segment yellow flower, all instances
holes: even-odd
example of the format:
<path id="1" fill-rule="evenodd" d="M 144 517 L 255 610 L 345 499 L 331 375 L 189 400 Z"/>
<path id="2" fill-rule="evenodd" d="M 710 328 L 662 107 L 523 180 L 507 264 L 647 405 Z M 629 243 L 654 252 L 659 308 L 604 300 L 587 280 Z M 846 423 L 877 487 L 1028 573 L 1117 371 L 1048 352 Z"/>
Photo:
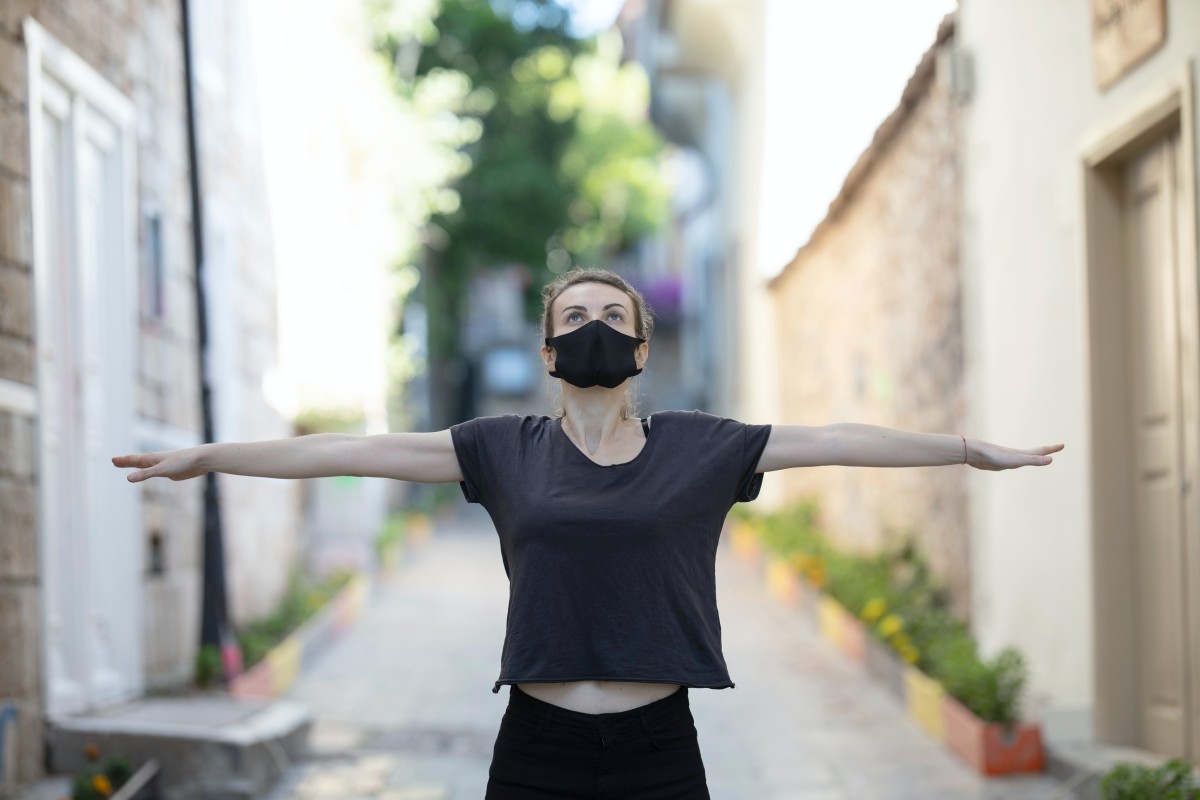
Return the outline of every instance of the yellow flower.
<path id="1" fill-rule="evenodd" d="M 794 553 L 790 559 L 790 565 L 796 572 L 801 573 L 806 571 L 810 562 L 810 556 L 804 553 Z"/>
<path id="2" fill-rule="evenodd" d="M 900 654 L 903 659 L 909 663 L 914 663 L 917 661 L 919 654 L 919 650 L 914 646 L 908 643 L 906 646 L 900 649 Z"/>
<path id="3" fill-rule="evenodd" d="M 903 620 L 895 614 L 890 614 L 882 619 L 879 624 L 878 629 L 883 636 L 889 637 L 898 632 L 903 628 Z"/>
<path id="4" fill-rule="evenodd" d="M 894 649 L 898 651 L 911 644 L 908 638 L 904 632 L 900 631 L 889 637 L 888 640 Z"/>
<path id="5" fill-rule="evenodd" d="M 824 585 L 825 579 L 825 573 L 823 568 L 818 564 L 809 568 L 806 574 L 808 579 L 815 587 L 819 588 Z"/>
<path id="6" fill-rule="evenodd" d="M 887 608 L 885 600 L 877 597 L 870 600 L 864 607 L 860 615 L 863 620 L 869 623 L 874 623 L 886 612 Z"/>
<path id="7" fill-rule="evenodd" d="M 110 796 L 113 790 L 110 782 L 106 775 L 98 774 L 93 776 L 91 782 L 94 789 L 102 795 L 106 797 Z"/>

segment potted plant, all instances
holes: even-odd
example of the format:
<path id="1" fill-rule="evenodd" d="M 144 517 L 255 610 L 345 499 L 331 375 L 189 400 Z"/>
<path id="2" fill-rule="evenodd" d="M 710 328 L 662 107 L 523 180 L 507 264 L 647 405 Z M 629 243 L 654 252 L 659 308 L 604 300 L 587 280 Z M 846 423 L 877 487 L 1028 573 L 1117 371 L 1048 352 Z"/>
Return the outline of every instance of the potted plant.
<path id="1" fill-rule="evenodd" d="M 983 775 L 999 775 L 1024 772 L 1041 772 L 1045 765 L 1040 725 L 1019 721 L 1019 699 L 1026 677 L 1026 669 L 1020 652 L 1008 647 L 987 663 L 978 659 L 975 642 L 964 634 L 941 643 L 931 655 L 948 694 L 942 708 L 946 742 L 949 748 Z"/>

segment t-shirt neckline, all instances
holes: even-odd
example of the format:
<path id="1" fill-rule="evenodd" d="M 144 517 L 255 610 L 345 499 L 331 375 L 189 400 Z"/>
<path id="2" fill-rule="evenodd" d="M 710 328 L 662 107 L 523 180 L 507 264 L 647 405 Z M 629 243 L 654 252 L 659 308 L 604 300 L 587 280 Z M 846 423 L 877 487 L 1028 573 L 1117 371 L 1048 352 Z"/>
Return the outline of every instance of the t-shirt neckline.
<path id="1" fill-rule="evenodd" d="M 642 448 L 634 458 L 628 461 L 612 464 L 599 464 L 584 453 L 567 435 L 561 425 L 562 417 L 555 417 L 550 419 L 552 425 L 563 444 L 575 453 L 588 464 L 601 469 L 607 469 L 630 466 L 638 463 L 644 458 L 656 439 L 653 433 L 653 423 L 646 432 L 646 440 Z"/>

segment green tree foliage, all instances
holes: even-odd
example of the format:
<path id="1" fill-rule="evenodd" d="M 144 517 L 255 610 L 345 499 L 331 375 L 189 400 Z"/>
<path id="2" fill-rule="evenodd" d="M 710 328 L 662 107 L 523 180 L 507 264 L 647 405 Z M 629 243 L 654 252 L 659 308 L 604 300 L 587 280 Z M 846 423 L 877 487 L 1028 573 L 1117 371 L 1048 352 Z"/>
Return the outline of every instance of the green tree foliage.
<path id="1" fill-rule="evenodd" d="M 456 79 L 464 82 L 454 113 L 460 119 L 478 119 L 480 135 L 460 148 L 470 167 L 454 184 L 431 217 L 428 299 L 432 357 L 454 357 L 459 306 L 472 271 L 519 262 L 531 269 L 526 305 L 532 319 L 539 308 L 538 289 L 545 281 L 574 264 L 601 262 L 659 228 L 667 220 L 669 196 L 660 168 L 663 140 L 647 119 L 649 84 L 644 72 L 635 64 L 620 65 L 621 40 L 615 30 L 593 39 L 574 39 L 567 33 L 568 13 L 553 0 L 370 0 L 379 49 L 396 67 L 396 91 L 409 97 Z M 516 25 L 508 12 L 517 8 L 537 24 Z"/>

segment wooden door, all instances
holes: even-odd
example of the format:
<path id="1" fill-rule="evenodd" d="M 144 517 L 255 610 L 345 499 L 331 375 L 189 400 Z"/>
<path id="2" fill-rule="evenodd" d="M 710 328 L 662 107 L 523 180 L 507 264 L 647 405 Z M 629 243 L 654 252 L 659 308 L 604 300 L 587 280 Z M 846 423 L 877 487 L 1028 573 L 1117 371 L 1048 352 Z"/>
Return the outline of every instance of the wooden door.
<path id="1" fill-rule="evenodd" d="M 1192 750 L 1189 710 L 1196 666 L 1189 664 L 1190 642 L 1197 626 L 1188 624 L 1185 606 L 1188 590 L 1184 504 L 1187 491 L 1183 445 L 1184 413 L 1196 413 L 1182 404 L 1180 357 L 1180 296 L 1178 288 L 1180 207 L 1178 156 L 1180 137 L 1176 130 L 1130 160 L 1124 168 L 1123 214 L 1128 320 L 1130 410 L 1132 415 L 1135 516 L 1134 546 L 1136 591 L 1130 601 L 1136 605 L 1137 647 L 1129 656 L 1137 661 L 1141 746 L 1167 756 L 1188 758 Z"/>

